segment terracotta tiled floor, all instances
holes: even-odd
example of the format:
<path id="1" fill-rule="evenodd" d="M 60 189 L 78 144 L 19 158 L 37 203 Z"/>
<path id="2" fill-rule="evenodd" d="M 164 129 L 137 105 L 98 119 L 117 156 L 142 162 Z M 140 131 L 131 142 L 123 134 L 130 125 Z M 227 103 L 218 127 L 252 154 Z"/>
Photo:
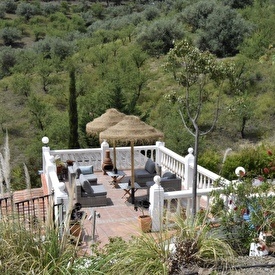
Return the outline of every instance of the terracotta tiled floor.
<path id="1" fill-rule="evenodd" d="M 137 217 L 141 214 L 140 211 L 134 211 L 134 205 L 123 198 L 124 190 L 119 188 L 114 188 L 110 182 L 111 178 L 107 175 L 103 175 L 102 173 L 96 173 L 98 177 L 98 183 L 102 183 L 105 187 L 107 191 L 108 204 L 107 206 L 91 208 L 83 208 L 82 210 L 86 211 L 88 217 L 95 212 L 101 215 L 95 219 L 95 231 L 93 235 L 93 220 L 86 219 L 84 223 L 84 229 L 82 241 L 84 251 L 86 248 L 89 254 L 91 243 L 99 243 L 100 248 L 109 242 L 109 238 L 118 236 L 128 241 L 133 235 L 139 235 L 141 232 L 138 225 L 138 221 Z M 138 189 L 135 194 L 135 199 L 138 200 L 143 199 L 147 197 L 147 189 Z M 120 182 L 127 182 L 127 176 L 130 176 L 130 171 L 124 171 L 126 174 L 125 179 Z M 149 213 L 146 209 L 144 213 Z"/>

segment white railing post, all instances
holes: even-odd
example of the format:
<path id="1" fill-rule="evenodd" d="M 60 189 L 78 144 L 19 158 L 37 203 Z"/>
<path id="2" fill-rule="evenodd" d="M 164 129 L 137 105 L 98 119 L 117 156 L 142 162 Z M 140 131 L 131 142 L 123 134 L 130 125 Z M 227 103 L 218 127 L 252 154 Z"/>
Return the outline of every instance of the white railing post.
<path id="1" fill-rule="evenodd" d="M 45 153 L 51 154 L 50 153 L 50 147 L 46 146 L 43 146 L 42 149 L 42 156 L 43 168 L 43 172 L 45 175 L 46 171 L 46 164 Z"/>
<path id="2" fill-rule="evenodd" d="M 162 145 L 164 148 L 165 144 L 166 143 L 159 141 L 157 141 L 156 144 L 156 160 L 155 158 L 156 163 L 160 164 L 161 162 L 161 153 L 162 155 L 160 148 Z"/>
<path id="3" fill-rule="evenodd" d="M 192 187 L 193 181 L 193 168 L 191 166 L 194 162 L 193 148 L 189 148 L 188 150 L 188 154 L 185 158 L 185 168 L 184 185 L 184 189 L 190 189 Z"/>
<path id="4" fill-rule="evenodd" d="M 163 217 L 164 197 L 164 190 L 162 186 L 160 184 L 160 175 L 159 177 L 158 175 L 154 177 L 154 181 L 155 183 L 154 185 L 150 187 L 150 194 L 149 199 L 150 203 L 149 212 L 152 219 L 152 232 L 162 231 L 163 221 Z"/>

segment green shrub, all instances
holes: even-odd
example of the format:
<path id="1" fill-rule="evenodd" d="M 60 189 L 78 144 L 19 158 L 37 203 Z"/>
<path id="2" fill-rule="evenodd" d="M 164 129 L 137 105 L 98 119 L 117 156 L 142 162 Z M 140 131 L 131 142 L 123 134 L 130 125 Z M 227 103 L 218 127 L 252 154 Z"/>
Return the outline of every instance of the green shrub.
<path id="1" fill-rule="evenodd" d="M 16 14 L 19 16 L 20 16 L 24 17 L 27 21 L 35 15 L 38 15 L 40 11 L 39 10 L 36 5 L 29 3 L 28 3 L 23 2 L 19 3 L 16 10 Z"/>
<path id="2" fill-rule="evenodd" d="M 261 145 L 259 146 L 248 146 L 235 153 L 231 153 L 227 158 L 222 168 L 221 175 L 222 176 L 229 180 L 232 180 L 238 178 L 235 174 L 235 169 L 239 166 L 245 167 L 247 177 L 254 178 L 258 176 L 263 174 L 263 169 L 269 164 L 268 158 L 267 151 L 270 150 L 275 153 L 275 147 L 271 145 Z"/>
<path id="3" fill-rule="evenodd" d="M 0 36 L 3 40 L 5 45 L 11 45 L 15 43 L 16 41 L 21 39 L 21 33 L 17 28 L 9 27 L 5 27 L 7 28 L 3 28 L 0 32 Z"/>
<path id="4" fill-rule="evenodd" d="M 198 161 L 199 165 L 215 173 L 219 174 L 221 167 L 222 161 L 222 157 L 219 153 L 215 152 L 212 150 L 207 150 L 203 152 L 203 154 L 199 157 Z"/>
<path id="5" fill-rule="evenodd" d="M 17 8 L 17 4 L 16 4 L 15 0 L 7 0 L 2 3 L 5 5 L 5 9 L 7 13 L 15 14 Z"/>
<path id="6" fill-rule="evenodd" d="M 193 31 L 197 30 L 197 29 L 202 27 L 205 25 L 207 18 L 213 11 L 216 6 L 216 1 L 201 1 L 189 6 L 184 10 L 183 15 L 184 19 L 188 24 L 192 26 Z"/>
<path id="7" fill-rule="evenodd" d="M 179 23 L 175 20 L 165 19 L 162 19 L 155 21 L 147 27 L 143 27 L 140 32 L 137 38 L 137 41 L 141 46 L 143 50 L 148 52 L 150 55 L 157 56 L 167 53 L 174 45 L 174 41 L 183 38 L 184 34 L 182 28 Z"/>
<path id="8" fill-rule="evenodd" d="M 238 53 L 238 46 L 242 43 L 244 39 L 250 32 L 251 27 L 236 11 L 226 6 L 217 6 L 209 16 L 208 16 L 204 26 L 199 36 L 198 43 L 199 48 L 203 51 L 209 50 L 210 52 L 215 54 L 219 57 L 233 56 Z"/>
<path id="9" fill-rule="evenodd" d="M 10 47 L 3 47 L 1 48 L 0 57 L 0 79 L 3 78 L 3 77 L 11 74 L 11 70 L 12 68 L 16 63 L 16 61 L 15 50 Z"/>

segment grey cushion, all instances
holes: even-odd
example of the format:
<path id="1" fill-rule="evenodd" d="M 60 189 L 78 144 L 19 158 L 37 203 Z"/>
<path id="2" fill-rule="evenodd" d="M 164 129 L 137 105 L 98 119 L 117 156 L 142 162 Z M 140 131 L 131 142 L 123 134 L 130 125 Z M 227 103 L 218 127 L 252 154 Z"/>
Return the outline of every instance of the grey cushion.
<path id="1" fill-rule="evenodd" d="M 175 179 L 176 178 L 176 174 L 174 174 L 171 172 L 166 172 L 163 174 L 163 178 L 171 179 Z"/>
<path id="2" fill-rule="evenodd" d="M 95 196 L 106 196 L 107 194 L 107 192 L 104 186 L 105 185 L 100 184 L 99 185 L 93 186 L 92 185 L 93 192 Z"/>
<path id="3" fill-rule="evenodd" d="M 93 168 L 93 166 L 91 165 L 89 166 L 79 166 L 79 168 L 81 172 L 81 174 L 87 175 L 88 174 L 93 174 L 94 173 Z"/>
<path id="4" fill-rule="evenodd" d="M 91 185 L 93 185 L 97 184 L 97 176 L 94 174 L 88 174 L 86 175 L 80 174 L 81 177 L 86 178 L 84 179 L 89 181 Z"/>
<path id="5" fill-rule="evenodd" d="M 94 193 L 89 181 L 87 180 L 83 177 L 82 176 L 81 174 L 79 179 L 82 187 L 85 193 L 90 194 L 88 195 L 93 195 L 93 193 Z"/>
<path id="6" fill-rule="evenodd" d="M 155 166 L 155 162 L 154 162 L 149 158 L 146 163 L 145 166 L 145 170 L 149 172 L 151 174 L 152 174 L 156 173 Z"/>
<path id="7" fill-rule="evenodd" d="M 147 177 L 151 175 L 147 170 L 141 169 L 135 169 L 135 177 L 138 178 L 149 178 Z"/>

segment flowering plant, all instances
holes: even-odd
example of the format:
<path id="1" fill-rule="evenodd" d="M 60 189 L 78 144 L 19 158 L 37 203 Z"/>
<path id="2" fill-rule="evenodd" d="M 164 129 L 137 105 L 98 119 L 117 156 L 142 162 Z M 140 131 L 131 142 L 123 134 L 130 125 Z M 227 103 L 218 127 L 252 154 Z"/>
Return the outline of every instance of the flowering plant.
<path id="1" fill-rule="evenodd" d="M 262 180 L 266 179 L 270 179 L 273 180 L 275 175 L 275 158 L 271 150 L 268 150 L 267 152 L 266 165 L 262 170 L 263 173 Z"/>

